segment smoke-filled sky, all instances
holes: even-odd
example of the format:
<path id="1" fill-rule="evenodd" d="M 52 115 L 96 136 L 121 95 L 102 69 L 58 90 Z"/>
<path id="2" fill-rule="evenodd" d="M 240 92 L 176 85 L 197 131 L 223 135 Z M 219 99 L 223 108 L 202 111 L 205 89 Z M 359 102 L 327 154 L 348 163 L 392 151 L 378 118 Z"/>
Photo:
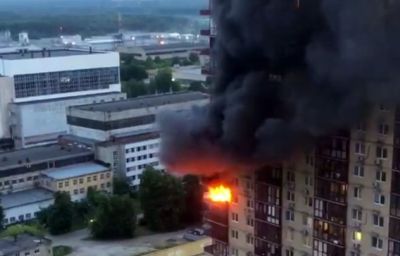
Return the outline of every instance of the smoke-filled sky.
<path id="1" fill-rule="evenodd" d="M 172 170 L 204 174 L 237 169 L 252 169 L 268 163 L 282 160 L 295 151 L 303 149 L 312 143 L 315 138 L 331 133 L 338 129 L 349 128 L 367 116 L 370 104 L 386 102 L 397 103 L 400 99 L 400 82 L 398 70 L 400 66 L 400 1 L 368 0 L 299 0 L 299 7 L 296 0 L 213 0 L 215 4 L 215 18 L 218 28 L 218 42 L 215 50 L 217 66 L 212 103 L 207 108 L 193 110 L 189 113 L 165 114 L 159 117 L 162 133 L 162 160 Z"/>

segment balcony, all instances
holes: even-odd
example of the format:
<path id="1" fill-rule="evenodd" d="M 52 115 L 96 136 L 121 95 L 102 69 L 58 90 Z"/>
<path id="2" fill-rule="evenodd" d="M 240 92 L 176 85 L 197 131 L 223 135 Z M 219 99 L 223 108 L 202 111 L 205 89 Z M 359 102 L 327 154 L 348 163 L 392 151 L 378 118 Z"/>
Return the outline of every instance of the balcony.
<path id="1" fill-rule="evenodd" d="M 260 256 L 281 256 L 281 247 L 275 244 L 269 243 L 265 241 L 258 239 L 256 239 L 255 248 L 255 255 Z"/>
<path id="2" fill-rule="evenodd" d="M 204 9 L 200 10 L 200 15 L 203 16 L 210 16 L 211 14 L 211 10 L 209 9 Z"/>

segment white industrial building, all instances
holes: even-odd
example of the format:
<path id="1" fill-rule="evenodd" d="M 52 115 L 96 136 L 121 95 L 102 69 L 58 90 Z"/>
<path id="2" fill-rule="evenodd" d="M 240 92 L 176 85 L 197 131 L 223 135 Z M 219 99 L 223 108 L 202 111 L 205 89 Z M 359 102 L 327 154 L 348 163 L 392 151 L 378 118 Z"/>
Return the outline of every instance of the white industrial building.
<path id="1" fill-rule="evenodd" d="M 209 96 L 198 92 L 183 93 L 158 95 L 142 97 L 115 102 L 93 104 L 81 106 L 70 107 L 67 111 L 67 121 L 70 127 L 70 134 L 79 138 L 86 138 L 94 141 L 93 143 L 96 149 L 96 159 L 109 164 L 114 171 L 126 177 L 130 180 L 132 186 L 137 186 L 140 182 L 140 176 L 146 166 L 152 166 L 157 169 L 163 169 L 158 157 L 160 140 L 155 116 L 165 111 L 178 111 L 187 110 L 195 106 L 203 106 L 209 103 Z"/>
<path id="2" fill-rule="evenodd" d="M 2 110 L 0 114 L 0 120 L 5 120 L 0 130 L 0 138 L 12 137 L 17 148 L 36 146 L 55 142 L 58 136 L 67 133 L 67 128 L 65 117 L 65 109 L 70 106 L 125 99 L 126 95 L 121 93 L 121 87 L 119 75 L 119 54 L 111 52 L 95 52 L 91 50 L 61 49 L 50 50 L 44 49 L 39 51 L 34 50 L 21 49 L 17 51 L 0 53 L 0 77 L 0 86 L 1 90 L 0 103 Z"/>

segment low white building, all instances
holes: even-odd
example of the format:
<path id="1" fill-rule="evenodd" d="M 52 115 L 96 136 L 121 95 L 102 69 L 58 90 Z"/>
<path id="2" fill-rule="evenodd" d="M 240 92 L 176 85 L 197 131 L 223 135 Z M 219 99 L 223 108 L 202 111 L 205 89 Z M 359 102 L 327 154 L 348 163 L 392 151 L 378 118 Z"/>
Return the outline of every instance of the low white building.
<path id="1" fill-rule="evenodd" d="M 35 188 L 35 189 L 24 190 L 22 191 L 0 195 L 0 203 L 3 208 L 5 216 L 4 220 L 4 224 L 7 225 L 12 224 L 17 222 L 21 222 L 35 218 L 37 213 L 43 209 L 48 207 L 53 204 L 54 201 L 52 192 L 44 189 Z"/>
<path id="2" fill-rule="evenodd" d="M 116 101 L 126 99 L 126 93 L 113 92 L 115 93 L 106 93 L 91 95 L 87 95 L 72 97 L 57 99 L 45 100 L 28 102 L 12 103 L 9 106 L 10 116 L 11 114 L 10 122 L 11 130 L 14 140 L 16 148 L 23 148 L 48 144 L 56 142 L 59 136 L 67 134 L 68 130 L 68 126 L 66 120 L 66 109 L 71 106 L 81 105 L 95 103 Z"/>
<path id="3" fill-rule="evenodd" d="M 121 101 L 86 105 L 82 106 L 70 107 L 67 112 L 67 121 L 69 125 L 71 134 L 77 137 L 93 140 L 93 145 L 95 145 L 96 159 L 109 163 L 111 167 L 115 172 L 128 178 L 133 186 L 139 185 L 141 174 L 146 166 L 153 166 L 154 168 L 162 170 L 164 168 L 160 163 L 158 155 L 160 141 L 156 116 L 165 111 L 178 111 L 187 110 L 197 106 L 203 106 L 209 103 L 209 96 L 205 94 L 197 92 L 191 92 L 187 93 L 183 93 L 156 95 L 135 98 Z"/>

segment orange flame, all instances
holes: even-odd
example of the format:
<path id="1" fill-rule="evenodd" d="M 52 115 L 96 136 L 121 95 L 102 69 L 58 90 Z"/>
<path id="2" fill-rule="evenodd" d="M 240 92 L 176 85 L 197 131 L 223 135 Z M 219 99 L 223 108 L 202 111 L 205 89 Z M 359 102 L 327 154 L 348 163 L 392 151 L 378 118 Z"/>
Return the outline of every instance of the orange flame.
<path id="1" fill-rule="evenodd" d="M 222 185 L 218 185 L 220 186 L 210 187 L 209 186 L 207 198 L 211 200 L 213 202 L 231 202 L 231 197 L 232 197 L 230 188 L 226 187 Z"/>

